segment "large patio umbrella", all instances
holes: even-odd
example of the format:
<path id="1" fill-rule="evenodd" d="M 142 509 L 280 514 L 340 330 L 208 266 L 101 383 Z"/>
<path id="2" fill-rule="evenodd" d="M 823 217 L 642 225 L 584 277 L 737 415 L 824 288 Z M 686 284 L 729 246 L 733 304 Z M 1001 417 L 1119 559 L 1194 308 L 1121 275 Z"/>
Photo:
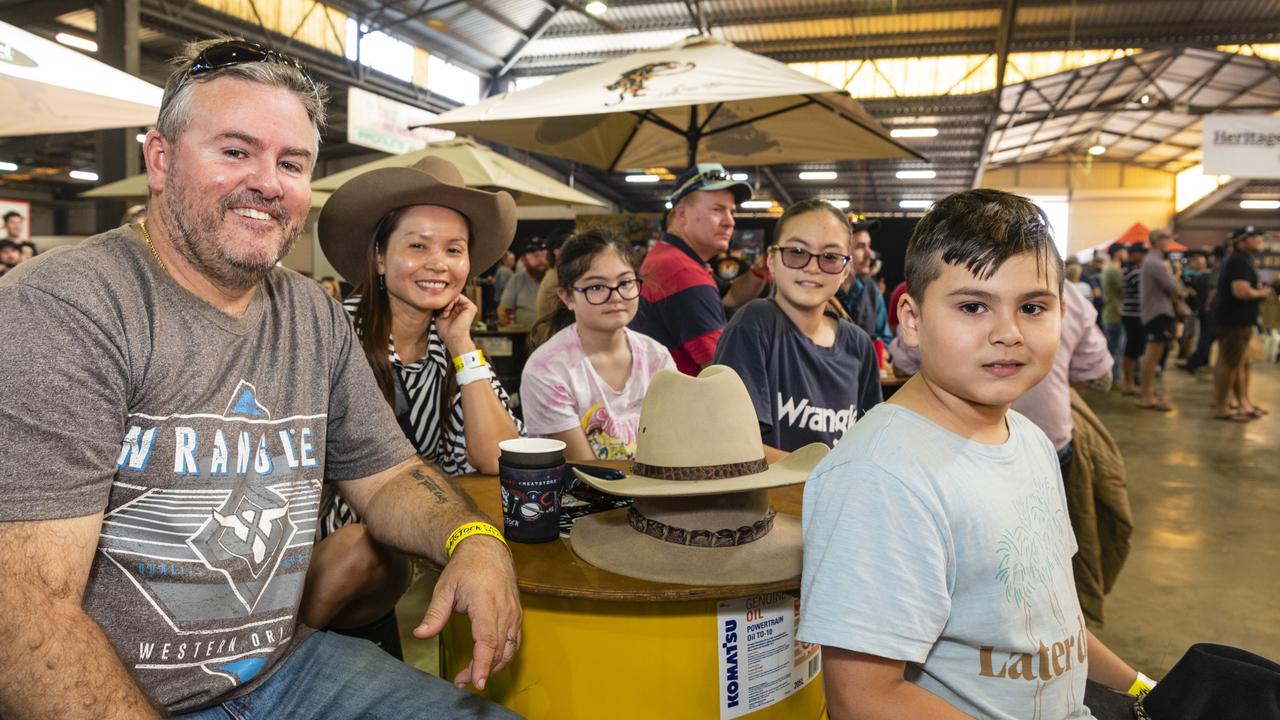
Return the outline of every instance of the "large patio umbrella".
<path id="1" fill-rule="evenodd" d="M 100 199 L 121 199 L 142 202 L 148 198 L 147 173 L 142 173 L 124 179 L 103 185 L 84 192 L 80 196 L 81 198 Z M 327 192 L 316 192 L 313 185 L 310 207 L 315 209 L 321 208 L 331 193 Z"/>
<path id="2" fill-rule="evenodd" d="M 437 156 L 448 160 L 458 167 L 466 186 L 488 190 L 505 190 L 512 194 L 518 204 L 523 206 L 570 205 L 602 206 L 606 204 L 553 178 L 497 153 L 468 139 L 458 138 L 450 140 L 431 143 L 424 149 L 373 161 L 314 181 L 312 185 L 314 190 L 333 191 L 349 180 L 366 172 L 385 167 L 403 167 L 413 165 L 427 155 Z"/>
<path id="3" fill-rule="evenodd" d="M 155 123 L 163 91 L 158 87 L 86 56 L 74 50 L 49 41 L 8 24 L 0 22 L 0 119 L 0 136 L 14 136 L 147 126 Z"/>
<path id="4" fill-rule="evenodd" d="M 681 167 L 701 160 L 739 166 L 863 159 L 923 157 L 895 140 L 847 93 L 778 62 L 702 35 L 662 50 L 640 52 L 551 78 L 533 88 L 494 97 L 444 113 L 426 124 L 493 141 L 581 162 L 613 171 L 626 168 Z"/>

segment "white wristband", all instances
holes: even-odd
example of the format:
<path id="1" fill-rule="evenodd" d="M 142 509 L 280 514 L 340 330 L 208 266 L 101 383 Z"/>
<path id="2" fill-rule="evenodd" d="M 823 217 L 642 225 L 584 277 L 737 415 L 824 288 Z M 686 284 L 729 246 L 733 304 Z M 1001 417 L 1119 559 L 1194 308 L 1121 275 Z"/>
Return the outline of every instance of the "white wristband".
<path id="1" fill-rule="evenodd" d="M 464 386 L 477 381 L 484 380 L 488 380 L 494 376 L 491 368 L 487 365 L 477 367 L 466 367 L 456 373 L 456 379 L 459 386 Z"/>

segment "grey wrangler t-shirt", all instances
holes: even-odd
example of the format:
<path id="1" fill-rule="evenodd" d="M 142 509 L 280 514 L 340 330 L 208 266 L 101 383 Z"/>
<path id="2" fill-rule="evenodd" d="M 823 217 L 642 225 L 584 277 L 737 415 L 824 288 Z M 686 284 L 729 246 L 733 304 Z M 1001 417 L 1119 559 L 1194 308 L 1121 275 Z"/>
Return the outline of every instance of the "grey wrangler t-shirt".
<path id="1" fill-rule="evenodd" d="M 0 279 L 0 318 L 4 318 L 0 382 L 0 521 L 67 518 L 105 513 L 82 607 L 102 627 L 122 660 L 152 700 L 172 713 L 190 711 L 248 691 L 263 681 L 307 633 L 295 619 L 314 540 L 321 482 L 368 477 L 414 455 L 385 403 L 343 311 L 316 283 L 279 267 L 258 287 L 246 315 L 236 319 L 199 300 L 162 271 L 134 232 L 126 226 L 41 256 Z"/>

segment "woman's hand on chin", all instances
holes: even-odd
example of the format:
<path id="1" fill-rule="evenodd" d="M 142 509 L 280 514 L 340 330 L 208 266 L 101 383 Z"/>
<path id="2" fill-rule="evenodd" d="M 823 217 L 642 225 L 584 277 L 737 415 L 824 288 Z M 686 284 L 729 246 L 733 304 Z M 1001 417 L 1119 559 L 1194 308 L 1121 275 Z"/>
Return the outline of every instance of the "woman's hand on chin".
<path id="1" fill-rule="evenodd" d="M 474 350 L 475 345 L 471 337 L 471 327 L 477 315 L 478 308 L 466 295 L 460 294 L 455 300 L 436 313 L 435 318 L 436 328 L 451 356 L 455 357 Z"/>

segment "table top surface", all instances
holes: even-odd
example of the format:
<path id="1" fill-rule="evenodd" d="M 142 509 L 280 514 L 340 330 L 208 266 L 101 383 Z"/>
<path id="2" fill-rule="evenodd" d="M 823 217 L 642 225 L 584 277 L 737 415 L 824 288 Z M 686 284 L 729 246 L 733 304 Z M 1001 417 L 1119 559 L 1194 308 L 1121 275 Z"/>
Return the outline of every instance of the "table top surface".
<path id="1" fill-rule="evenodd" d="M 726 599 L 764 593 L 798 589 L 799 577 L 785 581 L 747 585 L 723 586 L 698 586 L 655 582 L 619 575 L 593 566 L 574 554 L 567 538 L 558 538 L 550 542 L 537 544 L 509 543 L 515 562 L 519 589 L 526 593 L 567 598 L 615 601 L 676 601 Z M 468 475 L 456 479 L 459 485 L 477 505 L 498 527 L 502 526 L 498 476 Z M 770 500 L 777 512 L 799 515 L 802 501 L 803 484 L 770 490 Z M 601 465 L 614 463 L 591 461 Z"/>

